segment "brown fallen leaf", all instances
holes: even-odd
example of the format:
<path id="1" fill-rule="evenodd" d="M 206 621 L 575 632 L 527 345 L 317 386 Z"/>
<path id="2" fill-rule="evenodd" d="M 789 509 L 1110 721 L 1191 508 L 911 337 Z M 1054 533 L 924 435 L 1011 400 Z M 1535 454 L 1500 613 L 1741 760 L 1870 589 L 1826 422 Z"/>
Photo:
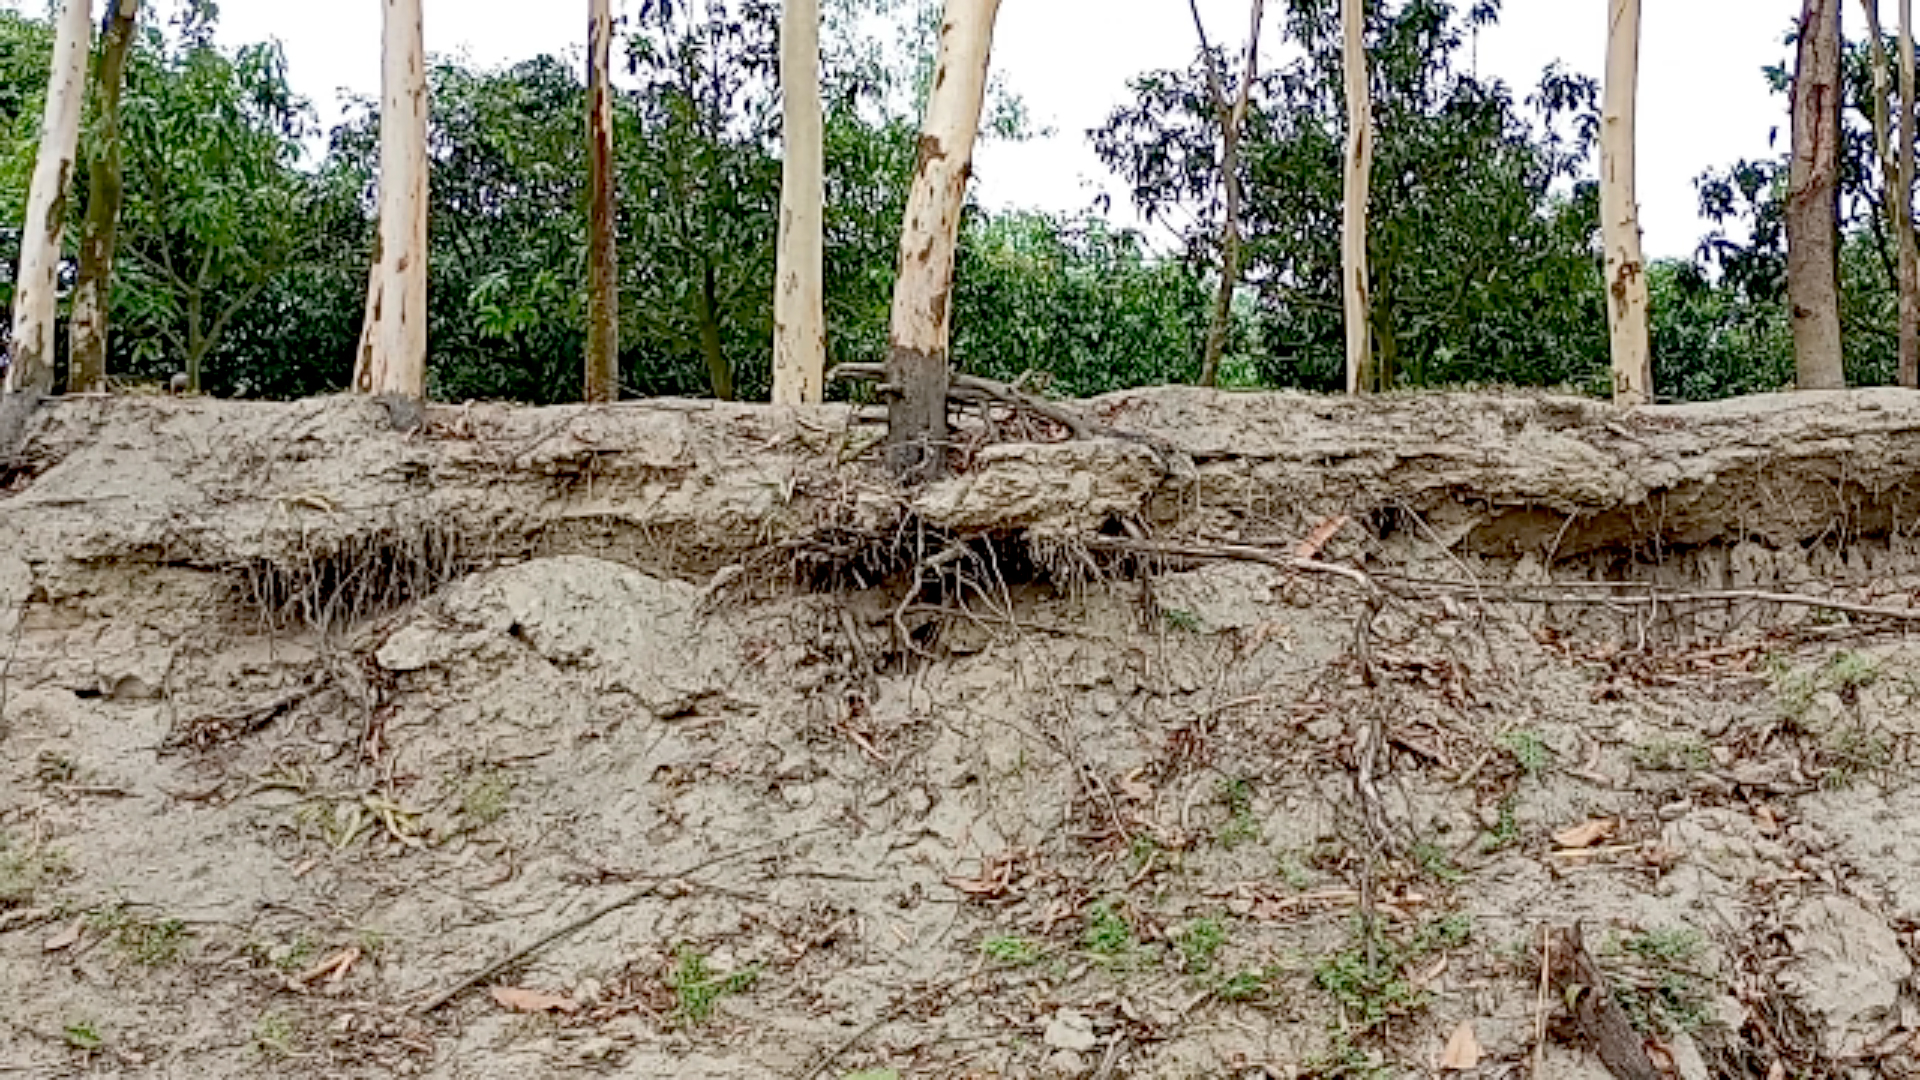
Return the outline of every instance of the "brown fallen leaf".
<path id="1" fill-rule="evenodd" d="M 65 930 L 46 941 L 43 946 L 44 951 L 49 952 L 61 951 L 71 947 L 81 939 L 84 931 L 84 920 L 76 920 Z"/>
<path id="2" fill-rule="evenodd" d="M 498 1004 L 513 1011 L 532 1013 L 555 1011 L 571 1014 L 578 1010 L 579 1005 L 567 997 L 512 987 L 494 986 L 489 993 Z"/>
<path id="3" fill-rule="evenodd" d="M 1297 546 L 1294 553 L 1295 557 L 1301 559 L 1313 559 L 1319 556 L 1335 536 L 1350 523 L 1351 519 L 1348 515 L 1337 515 L 1324 521 L 1313 529 Z"/>
<path id="4" fill-rule="evenodd" d="M 1569 849 L 1579 849 L 1590 848 L 1612 837 L 1619 827 L 1619 819 L 1614 818 L 1592 820 L 1554 834 L 1553 839 L 1559 847 Z"/>
<path id="5" fill-rule="evenodd" d="M 1446 1045 L 1440 1064 L 1441 1071 L 1465 1071 L 1477 1068 L 1482 1056 L 1482 1049 L 1478 1041 L 1471 1021 L 1464 1021 L 1456 1028 Z"/>
<path id="6" fill-rule="evenodd" d="M 1769 838 L 1777 838 L 1781 832 L 1780 822 L 1777 814 L 1771 806 L 1764 802 L 1755 806 L 1754 811 L 1758 829 L 1765 836 Z"/>

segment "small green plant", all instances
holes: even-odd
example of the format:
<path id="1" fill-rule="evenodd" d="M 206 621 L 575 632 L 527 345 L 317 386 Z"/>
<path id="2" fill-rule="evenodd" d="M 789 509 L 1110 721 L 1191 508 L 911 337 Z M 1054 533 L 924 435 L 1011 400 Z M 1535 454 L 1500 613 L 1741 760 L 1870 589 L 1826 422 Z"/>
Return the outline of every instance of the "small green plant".
<path id="1" fill-rule="evenodd" d="M 115 952 L 125 961 L 144 967 L 155 968 L 169 965 L 179 959 L 188 941 L 188 934 L 184 923 L 177 919 L 147 919 L 123 904 L 97 910 L 88 915 L 86 921 L 89 928 L 105 936 Z"/>
<path id="2" fill-rule="evenodd" d="M 981 946 L 982 955 L 999 964 L 1022 967 L 1030 966 L 1038 962 L 1044 954 L 1043 945 L 1033 940 L 1015 936 L 999 936 L 986 939 Z"/>
<path id="3" fill-rule="evenodd" d="M 295 1047 L 297 1033 L 293 1020 L 280 1011 L 270 1011 L 261 1015 L 256 1021 L 253 1032 L 253 1045 L 262 1056 L 276 1060 L 284 1059 L 292 1055 Z"/>
<path id="4" fill-rule="evenodd" d="M 92 1053 L 101 1049 L 104 1045 L 104 1039 L 93 1020 L 83 1019 L 67 1024 L 63 1029 L 63 1038 L 70 1048 L 86 1053 Z"/>
<path id="5" fill-rule="evenodd" d="M 1622 938 L 1615 947 L 1647 970 L 1645 977 L 1620 981 L 1614 988 L 1614 994 L 1636 1029 L 1650 1036 L 1665 1036 L 1696 1031 L 1710 1023 L 1710 986 L 1688 968 L 1706 952 L 1706 941 L 1701 934 L 1690 928 L 1654 928 Z"/>
<path id="6" fill-rule="evenodd" d="M 1464 944 L 1471 935 L 1471 921 L 1465 916 L 1456 915 L 1422 925 L 1409 940 L 1395 942 L 1376 922 L 1357 918 L 1349 947 L 1321 959 L 1315 970 L 1315 982 L 1341 1006 L 1351 1030 L 1363 1034 L 1374 1030 L 1391 1017 L 1424 1006 L 1426 996 L 1406 979 L 1405 969 L 1415 962 Z"/>
<path id="7" fill-rule="evenodd" d="M 1482 837 L 1481 844 L 1482 851 L 1489 854 L 1505 849 L 1518 841 L 1520 833 L 1516 812 L 1517 801 L 1515 796 L 1510 794 L 1500 802 L 1496 824 Z"/>
<path id="8" fill-rule="evenodd" d="M 1711 763 L 1711 756 L 1707 747 L 1697 739 L 1687 737 L 1675 738 L 1661 737 L 1637 744 L 1632 751 L 1636 766 L 1653 771 L 1682 772 L 1697 772 L 1708 768 Z"/>
<path id="9" fill-rule="evenodd" d="M 1223 1002 L 1242 1003 L 1259 1000 L 1266 997 L 1279 973 L 1275 968 L 1239 972 L 1222 979 L 1214 988 L 1214 995 Z"/>
<path id="10" fill-rule="evenodd" d="M 35 779 L 42 784 L 50 786 L 75 783 L 80 777 L 80 767 L 75 760 L 52 750 L 41 750 L 36 757 Z"/>
<path id="11" fill-rule="evenodd" d="M 1824 681 L 1833 689 L 1842 693 L 1863 689 L 1874 684 L 1880 676 L 1879 662 L 1871 657 L 1853 650 L 1846 650 L 1836 654 L 1829 660 L 1824 672 Z"/>
<path id="12" fill-rule="evenodd" d="M 303 933 L 289 941 L 277 944 L 260 941 L 250 943 L 247 951 L 259 962 L 273 967 L 283 972 L 292 973 L 306 969 L 315 957 L 318 947 L 311 937 Z"/>
<path id="13" fill-rule="evenodd" d="M 461 814 L 476 826 L 492 825 L 504 815 L 509 804 L 512 788 L 509 779 L 497 769 L 487 768 L 478 770 L 469 776 L 461 794 Z"/>
<path id="14" fill-rule="evenodd" d="M 1827 768 L 1821 779 L 1822 785 L 1829 790 L 1843 790 L 1852 786 L 1860 776 L 1888 768 L 1893 759 L 1893 748 L 1886 738 L 1858 728 L 1845 728 L 1831 732 L 1823 742 L 1821 757 Z"/>
<path id="15" fill-rule="evenodd" d="M 1552 753 L 1538 733 L 1528 728 L 1504 734 L 1499 743 L 1512 757 L 1523 773 L 1530 777 L 1537 776 L 1551 764 Z"/>
<path id="16" fill-rule="evenodd" d="M 1455 865 L 1451 853 L 1441 846 L 1429 841 L 1423 841 L 1411 847 L 1410 854 L 1414 861 L 1427 876 L 1444 884 L 1453 885 L 1462 883 L 1466 878 L 1465 874 Z M 1517 824 L 1514 829 L 1517 835 Z"/>
<path id="17" fill-rule="evenodd" d="M 1229 813 L 1229 819 L 1216 833 L 1215 841 L 1227 850 L 1261 839 L 1261 830 L 1252 810 L 1252 788 L 1245 779 L 1233 779 L 1220 782 L 1219 796 Z"/>
<path id="18" fill-rule="evenodd" d="M 1358 1046 L 1349 1032 L 1337 1030 L 1327 1051 L 1309 1058 L 1305 1063 L 1305 1076 L 1322 1080 L 1389 1080 L 1398 1074 L 1376 1055 L 1367 1053 Z"/>
<path id="19" fill-rule="evenodd" d="M 1113 900 L 1097 903 L 1089 910 L 1083 935 L 1083 943 L 1088 951 L 1101 958 L 1112 961 L 1127 958 L 1138 946 L 1131 926 Z"/>
<path id="20" fill-rule="evenodd" d="M 1137 873 L 1151 863 L 1161 850 L 1160 845 L 1151 837 L 1143 833 L 1133 835 L 1129 843 L 1128 858 L 1132 870 Z"/>
<path id="21" fill-rule="evenodd" d="M 1197 975 L 1210 970 L 1218 953 L 1225 946 L 1228 936 L 1227 927 L 1219 916 L 1210 916 L 1189 922 L 1181 931 L 1176 942 L 1187 973 Z"/>
<path id="22" fill-rule="evenodd" d="M 69 872 L 65 853 L 61 850 L 35 846 L 21 846 L 6 832 L 0 830 L 0 911 L 30 904 L 41 890 L 65 877 Z"/>
<path id="23" fill-rule="evenodd" d="M 724 998 L 746 992 L 758 981 L 760 970 L 758 966 L 727 974 L 717 974 L 711 970 L 707 956 L 690 946 L 683 945 L 676 950 L 676 961 L 665 981 L 675 998 L 675 1018 L 682 1027 L 696 1026 L 709 1020 L 717 1004 Z"/>
<path id="24" fill-rule="evenodd" d="M 1276 872 L 1280 879 L 1296 891 L 1304 891 L 1313 884 L 1313 876 L 1303 863 L 1298 853 L 1290 850 L 1283 852 L 1277 857 Z"/>
<path id="25" fill-rule="evenodd" d="M 1169 629 L 1185 633 L 1198 633 L 1202 631 L 1204 625 L 1198 615 L 1190 611 L 1179 609 L 1168 609 L 1163 612 L 1163 620 Z"/>

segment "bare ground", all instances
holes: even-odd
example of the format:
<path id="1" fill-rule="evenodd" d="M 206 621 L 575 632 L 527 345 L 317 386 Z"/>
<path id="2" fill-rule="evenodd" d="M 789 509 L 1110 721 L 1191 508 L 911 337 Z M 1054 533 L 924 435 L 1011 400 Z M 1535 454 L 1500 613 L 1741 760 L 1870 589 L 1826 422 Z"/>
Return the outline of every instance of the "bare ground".
<path id="1" fill-rule="evenodd" d="M 962 476 L 908 503 L 869 471 L 872 430 L 843 408 L 800 413 L 676 403 L 589 410 L 436 409 L 424 434 L 393 435 L 371 404 L 67 401 L 44 407 L 0 521 L 0 1072 L 33 1076 L 934 1077 L 1608 1076 L 1563 993 L 1540 982 L 1545 932 L 1577 924 L 1656 1067 L 1686 1078 L 1919 1075 L 1920 792 L 1912 782 L 1920 696 L 1911 502 L 1920 459 L 1920 402 L 1872 393 L 1620 413 L 1542 398 L 1415 398 L 1365 404 L 1171 390 L 1092 402 L 1101 418 L 1155 439 L 961 447 Z"/>

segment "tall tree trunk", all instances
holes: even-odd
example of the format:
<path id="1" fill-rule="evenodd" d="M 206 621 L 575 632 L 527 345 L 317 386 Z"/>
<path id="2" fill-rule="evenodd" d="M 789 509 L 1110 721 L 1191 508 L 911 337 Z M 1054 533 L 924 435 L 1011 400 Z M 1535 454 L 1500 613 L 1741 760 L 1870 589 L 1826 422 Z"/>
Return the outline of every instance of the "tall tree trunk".
<path id="1" fill-rule="evenodd" d="M 1221 131 L 1221 163 L 1224 206 L 1221 247 L 1221 272 L 1203 360 L 1201 384 L 1208 387 L 1217 386 L 1219 369 L 1230 335 L 1233 300 L 1239 283 L 1243 249 L 1241 221 L 1244 192 L 1240 174 L 1240 143 L 1252 85 L 1258 76 L 1259 36 L 1263 21 L 1264 0 L 1253 0 L 1251 7 L 1251 29 L 1246 49 L 1242 79 L 1232 102 L 1226 96 L 1224 68 L 1214 54 L 1195 0 L 1188 1 L 1201 46 L 1209 82 L 1209 89 Z"/>
<path id="2" fill-rule="evenodd" d="M 57 285 L 69 188 L 74 171 L 85 86 L 92 22 L 92 0 L 65 0 L 58 17 L 38 150 L 30 183 L 27 209 L 22 231 L 20 265 L 16 286 L 11 344 L 12 362 L 7 372 L 6 391 L 42 395 L 53 388 L 57 316 Z"/>
<path id="3" fill-rule="evenodd" d="M 590 191 L 588 330 L 584 398 L 589 403 L 613 402 L 619 398 L 618 319 L 618 269 L 616 239 L 613 114 L 611 84 L 611 45 L 613 34 L 610 0 L 589 0 L 590 17 L 588 58 Z"/>
<path id="4" fill-rule="evenodd" d="M 427 336 L 428 175 L 427 144 L 428 106 L 420 0 L 383 0 L 383 50 L 377 262 L 354 385 L 357 392 L 417 399 L 424 398 Z"/>
<path id="5" fill-rule="evenodd" d="M 1909 276 L 1909 259 L 1913 243 L 1911 186 L 1903 186 L 1905 152 L 1895 150 L 1895 136 L 1910 131 L 1910 125 L 1903 120 L 1896 131 L 1888 109 L 1894 81 L 1880 20 L 1879 0 L 1860 0 L 1869 30 L 1870 63 L 1874 94 L 1873 131 L 1875 151 L 1882 178 L 1886 225 L 1900 252 L 1898 264 L 1890 270 L 1898 301 L 1900 377 L 1905 384 L 1908 361 L 1920 344 L 1908 319 L 1915 313 L 1913 283 Z"/>
<path id="6" fill-rule="evenodd" d="M 1615 404 L 1627 407 L 1646 405 L 1653 399 L 1649 320 L 1649 291 L 1642 245 L 1636 187 L 1637 95 L 1641 17 L 1641 0 L 1610 0 L 1608 50 L 1601 136 L 1602 215 Z"/>
<path id="7" fill-rule="evenodd" d="M 772 397 L 775 404 L 819 403 L 823 397 L 825 353 L 824 290 L 824 128 L 819 83 L 819 0 L 785 0 L 782 29 L 782 62 L 784 162 L 775 310 L 775 332 Z"/>
<path id="8" fill-rule="evenodd" d="M 716 398 L 725 401 L 736 399 L 736 391 L 731 366 L 724 352 L 719 323 L 717 276 L 715 268 L 709 263 L 703 267 L 701 289 L 696 298 L 697 316 L 702 349 L 709 372 L 711 390 Z"/>
<path id="9" fill-rule="evenodd" d="M 1001 0 L 946 0 L 937 61 L 904 220 L 899 267 L 892 307 L 887 380 L 893 395 L 889 404 L 888 464 L 907 483 L 937 477 L 945 470 L 952 278 L 960 223 L 984 101 L 993 32 Z"/>
<path id="10" fill-rule="evenodd" d="M 111 8 L 95 79 L 98 108 L 100 153 L 91 163 L 89 197 L 70 327 L 69 391 L 81 393 L 106 391 L 106 363 L 112 270 L 118 224 L 124 193 L 119 115 L 125 68 L 136 26 L 140 0 L 109 0 Z"/>
<path id="11" fill-rule="evenodd" d="M 1844 389 L 1845 382 L 1839 313 L 1838 247 L 1838 176 L 1840 164 L 1840 103 L 1841 10 L 1839 0 L 1803 0 L 1792 100 L 1792 150 L 1786 220 L 1788 243 L 1788 289 L 1799 389 Z"/>
<path id="12" fill-rule="evenodd" d="M 1916 133 L 1916 70 L 1912 0 L 1899 0 L 1900 114 L 1895 199 L 1905 225 L 1898 238 L 1900 289 L 1899 316 L 1899 383 L 1906 388 L 1920 388 L 1920 239 L 1916 238 L 1913 215 L 1914 163 Z"/>
<path id="13" fill-rule="evenodd" d="M 1365 44 L 1366 0 L 1342 0 L 1343 30 L 1343 60 L 1348 118 L 1343 195 L 1343 292 L 1346 339 L 1347 391 L 1352 394 L 1384 390 L 1392 374 L 1375 364 L 1370 333 L 1372 324 L 1368 254 L 1368 220 L 1373 144 L 1370 79 Z"/>

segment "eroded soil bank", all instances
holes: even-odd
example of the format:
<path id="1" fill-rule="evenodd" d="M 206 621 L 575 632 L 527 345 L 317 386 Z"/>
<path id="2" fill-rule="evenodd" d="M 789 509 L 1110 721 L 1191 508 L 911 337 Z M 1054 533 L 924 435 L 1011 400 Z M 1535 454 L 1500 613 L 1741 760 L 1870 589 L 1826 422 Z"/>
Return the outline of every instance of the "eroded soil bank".
<path id="1" fill-rule="evenodd" d="M 956 478 L 907 499 L 873 469 L 875 428 L 853 413 L 657 402 L 606 409 L 438 408 L 406 435 L 372 402 L 62 401 L 43 406 L 0 512 L 0 1073 L 40 1076 L 1252 1077 L 1609 1075 L 1560 996 L 1541 992 L 1542 935 L 1576 924 L 1657 1066 L 1686 1077 L 1915 1076 L 1920 1016 L 1920 793 L 1912 783 L 1920 707 L 1914 504 L 1920 492 L 1920 397 L 1890 392 L 1812 395 L 1623 414 L 1584 401 L 1454 396 L 1359 402 L 1164 389 L 1088 402 L 1088 411 L 1139 438 L 1000 445 L 967 428 Z"/>

